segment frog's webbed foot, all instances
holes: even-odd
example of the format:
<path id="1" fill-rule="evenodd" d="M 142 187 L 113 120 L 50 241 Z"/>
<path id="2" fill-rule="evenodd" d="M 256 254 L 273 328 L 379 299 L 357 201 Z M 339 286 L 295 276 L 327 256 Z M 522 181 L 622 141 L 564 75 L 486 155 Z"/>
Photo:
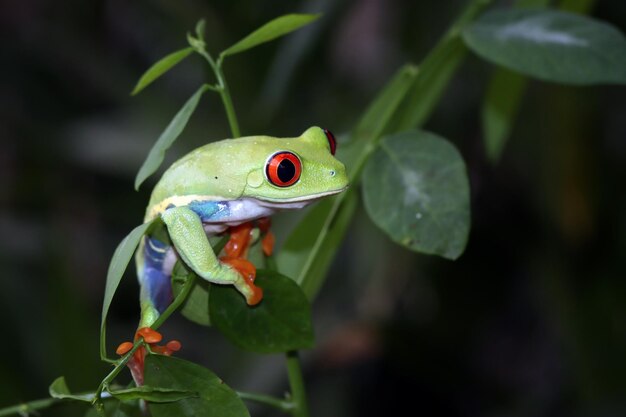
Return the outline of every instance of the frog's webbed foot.
<path id="1" fill-rule="evenodd" d="M 224 264 L 229 265 L 243 277 L 245 287 L 243 291 L 247 304 L 252 305 L 256 305 L 262 300 L 263 294 L 262 289 L 253 284 L 256 277 L 256 268 L 251 262 L 246 259 L 248 249 L 253 241 L 253 222 L 247 222 L 239 225 L 229 228 L 230 237 L 224 249 L 224 256 L 220 257 L 220 261 Z"/>
<path id="2" fill-rule="evenodd" d="M 242 276 L 245 283 L 245 289 L 238 288 L 245 296 L 247 304 L 252 306 L 257 304 L 263 299 L 263 293 L 262 289 L 254 284 L 254 281 L 256 277 L 256 267 L 248 260 L 241 258 L 236 258 L 222 257 L 220 259 L 222 263 L 230 266 Z"/>
<path id="3" fill-rule="evenodd" d="M 176 340 L 172 340 L 163 345 L 157 345 L 162 339 L 162 335 L 158 332 L 148 327 L 142 327 L 136 331 L 135 340 L 136 341 L 142 338 L 149 348 L 151 352 L 169 356 L 181 349 L 181 343 Z M 132 358 L 127 363 L 127 364 L 135 381 L 138 386 L 143 385 L 144 364 L 147 351 L 146 346 L 140 346 L 133 354 Z M 117 355 L 124 355 L 130 351 L 134 345 L 132 342 L 123 342 L 118 347 L 116 351 Z"/>

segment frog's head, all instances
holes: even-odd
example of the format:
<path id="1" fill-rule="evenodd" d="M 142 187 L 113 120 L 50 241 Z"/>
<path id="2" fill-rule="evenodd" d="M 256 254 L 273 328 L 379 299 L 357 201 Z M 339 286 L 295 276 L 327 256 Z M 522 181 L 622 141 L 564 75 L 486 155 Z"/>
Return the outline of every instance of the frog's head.
<path id="1" fill-rule="evenodd" d="M 263 147 L 266 151 L 265 161 L 262 169 L 257 169 L 249 173 L 244 194 L 266 202 L 289 205 L 290 204 L 307 203 L 329 195 L 336 194 L 346 189 L 348 181 L 344 165 L 334 157 L 336 146 L 335 138 L 330 131 L 317 127 L 311 127 L 299 137 L 295 138 L 282 139 L 265 137 L 267 141 Z"/>

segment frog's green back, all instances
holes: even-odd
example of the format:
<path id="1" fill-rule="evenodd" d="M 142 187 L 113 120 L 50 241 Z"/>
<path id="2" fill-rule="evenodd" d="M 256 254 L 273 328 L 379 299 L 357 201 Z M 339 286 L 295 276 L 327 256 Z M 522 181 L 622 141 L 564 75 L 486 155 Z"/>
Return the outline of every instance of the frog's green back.
<path id="1" fill-rule="evenodd" d="M 293 138 L 278 138 L 267 136 L 253 136 L 234 139 L 227 139 L 205 145 L 196 149 L 175 162 L 163 175 L 153 190 L 146 216 L 146 220 L 166 209 L 171 204 L 180 205 L 193 198 L 198 197 L 211 200 L 234 200 L 244 197 L 248 197 L 271 201 L 277 201 L 304 198 L 347 187 L 344 165 L 332 156 L 326 136 L 320 128 L 314 127 L 307 130 L 302 136 Z M 294 152 L 302 162 L 302 174 L 300 180 L 292 186 L 287 188 L 276 187 L 267 182 L 264 175 L 266 163 L 271 156 L 282 151 Z"/>

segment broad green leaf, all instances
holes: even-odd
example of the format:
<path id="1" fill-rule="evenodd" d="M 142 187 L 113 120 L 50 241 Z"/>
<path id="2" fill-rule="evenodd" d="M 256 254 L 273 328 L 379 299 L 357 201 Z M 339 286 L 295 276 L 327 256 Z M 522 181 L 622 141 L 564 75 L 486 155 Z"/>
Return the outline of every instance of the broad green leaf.
<path id="1" fill-rule="evenodd" d="M 193 52 L 193 48 L 189 47 L 174 52 L 161 59 L 151 66 L 141 77 L 131 93 L 131 95 L 136 95 L 146 87 L 177 64 L 188 56 Z"/>
<path id="2" fill-rule="evenodd" d="M 207 86 L 203 85 L 191 96 L 170 122 L 151 149 L 146 159 L 142 165 L 135 179 L 135 189 L 137 190 L 142 183 L 159 168 L 164 159 L 165 153 L 180 135 L 187 124 L 191 116 L 195 110 L 203 93 L 208 90 Z"/>
<path id="3" fill-rule="evenodd" d="M 158 218 L 137 227 L 126 236 L 117 247 L 108 268 L 105 292 L 102 311 L 100 335 L 100 351 L 101 359 L 107 360 L 106 345 L 106 320 L 112 300 L 127 267 L 134 253 L 142 238 L 154 223 L 158 222 Z"/>
<path id="4" fill-rule="evenodd" d="M 267 23 L 247 36 L 220 53 L 220 58 L 227 56 L 236 54 L 252 48 L 260 44 L 265 43 L 294 31 L 318 19 L 322 15 L 318 14 L 289 14 L 277 18 Z"/>
<path id="5" fill-rule="evenodd" d="M 485 148 L 488 157 L 491 162 L 495 162 L 499 160 L 502 151 L 511 131 L 517 115 L 522 96 L 526 88 L 527 83 L 527 79 L 521 75 L 499 67 L 494 73 L 488 87 L 485 99 L 483 103 L 481 113 Z"/>
<path id="6" fill-rule="evenodd" d="M 456 259 L 462 254 L 467 241 L 470 223 L 469 184 L 463 159 L 453 145 L 437 135 L 423 131 L 409 131 L 390 136 L 384 139 L 376 151 L 368 161 L 363 172 L 363 194 L 365 206 L 370 218 L 396 242 L 414 251 L 429 254 L 436 254 L 449 259 Z"/>
<path id="7" fill-rule="evenodd" d="M 191 290 L 180 311 L 183 316 L 196 323 L 205 326 L 210 326 L 209 305 L 209 299 L 210 283 L 201 279 L 196 279 Z M 177 296 L 182 289 L 184 284 L 190 275 L 195 273 L 187 267 L 182 261 L 178 261 L 173 269 L 172 278 L 174 296 Z"/>
<path id="8" fill-rule="evenodd" d="M 606 23 L 584 16 L 552 10 L 507 10 L 487 13 L 463 31 L 463 38 L 468 46 L 479 55 L 491 62 L 542 80 L 578 85 L 585 85 L 605 83 L 626 84 L 626 37 L 616 28 Z"/>
<path id="9" fill-rule="evenodd" d="M 466 6 L 449 29 L 419 66 L 419 72 L 411 90 L 404 101 L 394 120 L 386 131 L 388 133 L 394 133 L 418 127 L 422 125 L 433 111 L 445 89 L 466 55 L 467 51 L 460 37 L 460 31 L 490 4 L 493 0 L 474 0 Z"/>
<path id="10" fill-rule="evenodd" d="M 128 401 L 141 399 L 155 403 L 167 403 L 189 398 L 198 397 L 198 393 L 189 390 L 166 388 L 152 387 L 148 385 L 141 386 L 117 390 L 110 390 L 109 393 L 114 397 L 122 401 Z"/>
<path id="11" fill-rule="evenodd" d="M 313 299 L 322 282 L 356 209 L 356 200 L 349 199 L 365 160 L 374 147 L 381 134 L 385 130 L 398 109 L 400 103 L 411 87 L 417 73 L 413 65 L 405 65 L 393 77 L 370 104 L 357 125 L 348 146 L 339 146 L 337 156 L 346 164 L 352 188 L 337 196 L 324 200 L 308 212 L 289 236 L 277 256 L 279 270 L 296 281 L 302 288 L 308 298 Z"/>
<path id="12" fill-rule="evenodd" d="M 179 401 L 168 403 L 150 403 L 150 410 L 153 417 L 193 416 L 212 417 L 250 417 L 247 409 L 236 393 L 211 371 L 199 365 L 181 359 L 159 355 L 148 355 L 145 362 L 144 378 L 146 385 L 154 387 L 165 387 L 179 390 L 197 392 L 199 397 L 183 399 Z"/>
<path id="13" fill-rule="evenodd" d="M 231 286 L 212 285 L 209 305 L 212 324 L 216 327 L 235 345 L 243 349 L 260 353 L 275 353 L 312 347 L 314 341 L 311 320 L 311 313 L 309 303 L 299 286 L 289 278 L 273 271 L 258 269 L 255 284 L 262 288 L 264 293 L 263 299 L 258 305 L 251 307 L 247 305 L 243 297 Z"/>
<path id="14" fill-rule="evenodd" d="M 80 401 L 85 402 L 91 402 L 95 396 L 91 393 L 87 394 L 71 394 L 64 377 L 59 377 L 50 385 L 49 389 L 49 393 L 51 397 L 59 399 L 64 399 Z"/>

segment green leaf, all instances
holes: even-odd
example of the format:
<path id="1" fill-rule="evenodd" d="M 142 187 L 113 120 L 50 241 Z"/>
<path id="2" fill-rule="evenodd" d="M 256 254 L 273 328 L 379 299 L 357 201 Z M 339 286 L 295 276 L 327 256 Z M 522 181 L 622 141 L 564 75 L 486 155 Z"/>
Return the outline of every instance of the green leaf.
<path id="1" fill-rule="evenodd" d="M 250 417 L 247 409 L 237 394 L 212 372 L 205 368 L 185 360 L 159 355 L 148 355 L 145 362 L 144 378 L 146 385 L 154 387 L 166 387 L 173 389 L 197 392 L 199 397 L 191 398 L 186 398 L 179 401 L 168 403 L 150 403 L 150 410 L 153 417 L 192 416 L 215 417 Z"/>
<path id="2" fill-rule="evenodd" d="M 289 14 L 277 18 L 267 23 L 247 36 L 220 53 L 220 58 L 227 56 L 236 54 L 252 48 L 260 44 L 265 43 L 279 37 L 294 31 L 316 20 L 322 15 L 319 14 Z"/>
<path id="3" fill-rule="evenodd" d="M 198 393 L 193 391 L 178 389 L 152 387 L 148 385 L 141 386 L 117 390 L 110 390 L 109 393 L 116 398 L 122 401 L 128 401 L 140 399 L 157 403 L 167 403 L 189 398 L 198 397 Z"/>
<path id="4" fill-rule="evenodd" d="M 606 23 L 587 17 L 569 13 L 550 10 L 507 10 L 487 13 L 463 31 L 463 38 L 468 46 L 479 55 L 491 62 L 542 80 L 578 85 L 585 85 L 605 83 L 626 84 L 626 38 L 618 29 Z"/>
<path id="5" fill-rule="evenodd" d="M 102 360 L 107 360 L 106 345 L 106 320 L 112 300 L 127 267 L 134 253 L 142 238 L 154 223 L 155 224 L 160 219 L 155 219 L 134 228 L 121 242 L 116 249 L 114 253 L 108 268 L 105 292 L 102 311 L 100 335 L 100 355 Z"/>
<path id="6" fill-rule="evenodd" d="M 210 283 L 204 280 L 199 279 L 195 279 L 193 286 L 180 312 L 185 317 L 191 321 L 204 326 L 210 326 L 209 305 L 209 299 Z M 190 275 L 195 273 L 185 265 L 182 261 L 177 261 L 172 274 L 173 292 L 175 297 L 179 294 Z"/>
<path id="7" fill-rule="evenodd" d="M 274 271 L 258 269 L 255 284 L 262 288 L 264 293 L 263 299 L 258 305 L 251 307 L 247 305 L 243 297 L 231 286 L 225 286 L 213 285 L 210 294 L 210 307 L 211 322 L 235 345 L 243 349 L 260 353 L 275 353 L 312 347 L 314 341 L 309 302 L 298 285 L 291 279 Z"/>
<path id="8" fill-rule="evenodd" d="M 354 131 L 351 142 L 338 148 L 338 158 L 346 164 L 352 187 L 344 193 L 320 202 L 308 212 L 289 236 L 277 256 L 278 267 L 284 274 L 295 279 L 310 300 L 314 297 L 321 284 L 352 219 L 357 206 L 357 200 L 353 190 L 363 165 L 369 154 L 374 148 L 381 134 L 388 126 L 399 107 L 402 100 L 410 89 L 417 74 L 415 67 L 411 65 L 404 65 L 385 86 L 368 107 Z"/>
<path id="9" fill-rule="evenodd" d="M 141 77 L 131 93 L 132 96 L 137 94 L 154 81 L 173 67 L 179 63 L 193 52 L 193 48 L 189 47 L 174 52 L 161 59 L 151 66 Z"/>
<path id="10" fill-rule="evenodd" d="M 527 81 L 525 77 L 518 74 L 502 68 L 498 68 L 494 73 L 488 87 L 481 113 L 485 148 L 488 157 L 491 162 L 495 162 L 499 160 L 502 151 L 511 131 L 517 115 L 522 96 L 526 89 Z"/>
<path id="11" fill-rule="evenodd" d="M 412 250 L 423 253 L 439 255 L 449 259 L 456 259 L 462 254 L 467 241 L 470 223 L 469 186 L 464 161 L 452 144 L 437 135 L 423 131 L 409 131 L 386 137 L 367 163 L 363 173 L 363 194 L 365 206 L 370 218 L 396 242 Z"/>
<path id="12" fill-rule="evenodd" d="M 89 403 L 93 400 L 94 396 L 92 393 L 88 394 L 71 394 L 71 393 L 66 383 L 65 378 L 61 376 L 52 383 L 49 388 L 49 393 L 51 397 L 59 399 L 63 399 L 74 400 L 84 402 L 89 402 Z"/>
<path id="13" fill-rule="evenodd" d="M 466 56 L 467 50 L 460 37 L 460 31 L 491 3 L 491 0 L 474 0 L 465 7 L 448 30 L 433 49 L 424 59 L 419 66 L 419 73 L 409 93 L 390 126 L 385 132 L 394 133 L 418 127 L 422 125 L 431 114 L 456 71 Z"/>
<path id="14" fill-rule="evenodd" d="M 208 90 L 207 86 L 203 85 L 191 96 L 170 122 L 151 149 L 146 159 L 142 165 L 135 179 L 135 189 L 138 190 L 140 185 L 159 168 L 164 159 L 165 153 L 180 135 L 186 126 L 191 116 L 195 110 L 203 93 Z"/>

